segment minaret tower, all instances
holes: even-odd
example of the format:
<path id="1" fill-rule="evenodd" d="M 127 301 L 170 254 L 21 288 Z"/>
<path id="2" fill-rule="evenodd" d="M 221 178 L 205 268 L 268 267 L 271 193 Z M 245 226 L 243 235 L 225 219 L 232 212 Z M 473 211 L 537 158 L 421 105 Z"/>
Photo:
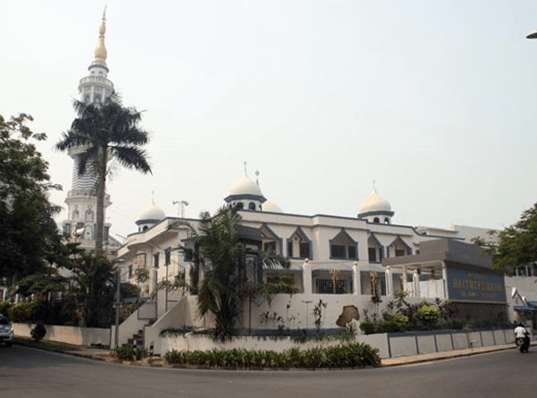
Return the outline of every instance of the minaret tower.
<path id="1" fill-rule="evenodd" d="M 79 156 L 82 150 L 78 148 L 69 149 L 69 155 L 73 159 L 72 186 L 65 201 L 68 207 L 67 219 L 62 222 L 63 232 L 72 236 L 81 245 L 78 247 L 89 252 L 94 251 L 95 245 L 96 213 L 97 203 L 97 176 L 93 168 L 88 164 L 87 172 L 79 176 L 78 169 Z M 104 9 L 99 31 L 98 42 L 94 52 L 94 59 L 89 68 L 89 76 L 80 79 L 79 88 L 80 100 L 86 103 L 101 103 L 114 92 L 113 83 L 107 78 L 108 68 L 106 63 L 107 53 L 105 45 L 106 19 L 106 8 Z M 104 238 L 105 245 L 109 240 L 109 232 L 110 224 L 105 223 Z M 111 204 L 109 195 L 105 195 L 105 209 Z"/>

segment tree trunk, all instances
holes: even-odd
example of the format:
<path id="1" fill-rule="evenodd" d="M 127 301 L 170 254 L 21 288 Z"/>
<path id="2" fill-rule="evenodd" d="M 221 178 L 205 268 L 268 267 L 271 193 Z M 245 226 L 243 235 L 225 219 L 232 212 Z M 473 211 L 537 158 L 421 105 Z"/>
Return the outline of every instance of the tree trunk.
<path id="1" fill-rule="evenodd" d="M 97 166 L 98 174 L 97 201 L 97 207 L 95 239 L 95 255 L 99 256 L 103 255 L 103 245 L 104 223 L 104 205 L 106 186 L 106 166 L 107 161 L 106 150 L 104 150 L 99 161 L 100 164 Z"/>

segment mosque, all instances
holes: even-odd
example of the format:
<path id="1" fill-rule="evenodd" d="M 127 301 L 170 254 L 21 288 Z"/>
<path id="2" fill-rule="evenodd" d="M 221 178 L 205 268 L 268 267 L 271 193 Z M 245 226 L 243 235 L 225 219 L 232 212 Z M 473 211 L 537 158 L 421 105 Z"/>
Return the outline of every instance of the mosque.
<path id="1" fill-rule="evenodd" d="M 503 275 L 491 270 L 490 263 L 479 255 L 480 249 L 471 243 L 471 238 L 486 235 L 487 229 L 455 226 L 446 229 L 400 225 L 395 222 L 395 212 L 388 201 L 375 188 L 358 204 L 356 217 L 318 214 L 312 215 L 290 214 L 268 199 L 261 190 L 257 174 L 255 181 L 246 172 L 231 184 L 228 194 L 223 193 L 223 204 L 242 204 L 242 223 L 241 238 L 246 250 L 244 261 L 246 265 L 253 264 L 262 251 L 270 249 L 289 260 L 291 267 L 284 269 L 265 269 L 261 275 L 251 270 L 249 277 L 258 282 L 281 278 L 291 279 L 299 292 L 293 295 L 279 294 L 270 304 L 260 297 L 254 297 L 244 312 L 239 329 L 264 330 L 268 327 L 258 319 L 269 311 L 285 316 L 291 326 L 307 330 L 314 327 L 313 306 L 320 301 L 326 304 L 321 327 L 328 330 L 344 327 L 341 318 L 347 308 L 354 308 L 353 319 L 357 321 L 382 312 L 398 292 L 405 291 L 410 302 L 418 303 L 424 300 L 450 300 L 458 303 L 462 316 L 479 318 L 485 314 L 498 320 L 507 320 L 506 304 L 513 306 L 525 304 L 514 295 L 507 297 Z M 110 224 L 105 225 L 105 237 L 109 244 L 109 253 L 117 257 L 122 280 L 139 286 L 146 303 L 119 328 L 119 344 L 125 343 L 138 330 L 144 330 L 145 341 L 157 340 L 161 330 L 172 327 L 201 328 L 211 327 L 211 319 L 199 316 L 196 309 L 196 297 L 187 291 L 158 288 L 177 280 L 194 287 L 203 277 L 204 270 L 200 264 L 177 249 L 181 245 L 194 248 L 187 224 L 196 229 L 200 220 L 168 216 L 153 201 L 138 217 L 135 228 L 122 246 L 109 235 Z M 90 250 L 94 245 L 96 194 L 94 172 L 80 177 L 76 171 L 79 152 L 75 150 L 69 153 L 74 160 L 72 187 L 67 196 L 68 216 L 62 223 L 63 231 L 81 242 L 81 247 Z M 79 91 L 83 101 L 100 102 L 115 89 L 107 77 L 106 50 L 104 41 L 105 17 L 103 13 L 94 60 L 89 67 L 90 75 L 80 80 Z M 147 279 L 136 278 L 140 269 L 146 270 Z M 108 195 L 104 206 L 112 205 Z"/>

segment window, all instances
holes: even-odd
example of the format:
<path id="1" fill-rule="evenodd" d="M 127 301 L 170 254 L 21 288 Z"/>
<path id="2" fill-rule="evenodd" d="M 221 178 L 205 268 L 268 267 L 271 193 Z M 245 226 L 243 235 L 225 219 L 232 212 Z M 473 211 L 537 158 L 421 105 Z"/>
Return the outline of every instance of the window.
<path id="1" fill-rule="evenodd" d="M 368 258 L 370 263 L 378 263 L 382 261 L 384 248 L 373 232 L 368 239 Z"/>
<path id="2" fill-rule="evenodd" d="M 330 240 L 330 257 L 340 259 L 357 259 L 357 244 L 349 235 L 343 228 L 334 238 Z"/>
<path id="3" fill-rule="evenodd" d="M 307 237 L 300 227 L 299 227 L 291 237 L 287 241 L 287 256 L 297 258 L 305 258 L 312 259 L 311 246 L 311 241 Z"/>
<path id="4" fill-rule="evenodd" d="M 376 262 L 377 260 L 377 255 L 376 257 L 377 249 L 374 247 L 370 247 L 369 246 L 368 251 L 369 262 Z"/>
<path id="5" fill-rule="evenodd" d="M 165 266 L 166 266 L 170 265 L 171 261 L 171 249 L 169 248 L 167 249 L 166 249 L 164 253 L 165 259 Z"/>
<path id="6" fill-rule="evenodd" d="M 253 211 L 257 210 L 256 209 L 255 203 L 251 202 L 250 201 L 248 208 L 249 210 Z"/>
<path id="7" fill-rule="evenodd" d="M 394 256 L 396 257 L 408 255 L 412 255 L 412 249 L 399 235 L 388 247 L 388 256 Z"/>
<path id="8" fill-rule="evenodd" d="M 337 245 L 331 245 L 331 257 L 336 258 L 344 258 L 346 257 L 346 253 L 345 246 Z"/>
<path id="9" fill-rule="evenodd" d="M 310 244 L 307 242 L 301 242 L 299 248 L 300 246 L 300 257 L 303 258 L 309 258 L 309 250 Z"/>
<path id="10" fill-rule="evenodd" d="M 263 247 L 265 252 L 271 252 L 269 251 L 276 252 L 276 242 L 274 241 L 270 241 L 272 242 L 266 242 Z"/>
<path id="11" fill-rule="evenodd" d="M 69 224 L 64 224 L 63 227 L 63 233 L 69 235 L 71 234 L 71 225 Z"/>
<path id="12" fill-rule="evenodd" d="M 159 253 L 155 253 L 153 256 L 153 264 L 154 268 L 159 268 Z"/>

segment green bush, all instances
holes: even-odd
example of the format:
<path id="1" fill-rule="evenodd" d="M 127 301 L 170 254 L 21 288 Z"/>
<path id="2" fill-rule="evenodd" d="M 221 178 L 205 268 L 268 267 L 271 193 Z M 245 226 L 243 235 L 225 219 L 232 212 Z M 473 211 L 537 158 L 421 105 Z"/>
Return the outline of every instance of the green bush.
<path id="1" fill-rule="evenodd" d="M 33 320 L 34 314 L 39 306 L 39 302 L 19 302 L 13 306 L 8 310 L 9 314 L 9 317 L 12 322 L 25 322 Z"/>
<path id="2" fill-rule="evenodd" d="M 416 317 L 422 322 L 426 329 L 430 329 L 430 328 L 434 327 L 440 318 L 440 312 L 434 305 L 430 305 L 425 302 L 421 302 L 419 309 L 416 312 Z"/>
<path id="3" fill-rule="evenodd" d="M 115 350 L 115 354 L 118 358 L 127 360 L 131 360 L 135 357 L 138 361 L 139 360 L 148 356 L 149 354 L 147 349 L 142 347 L 134 348 L 130 346 L 126 346 L 124 347 L 117 347 Z"/>
<path id="4" fill-rule="evenodd" d="M 378 350 L 363 343 L 354 343 L 352 344 L 341 344 L 333 347 L 321 348 L 317 347 L 302 351 L 296 347 L 281 353 L 270 351 L 248 351 L 240 349 L 226 350 L 214 350 L 207 352 L 200 351 L 186 352 L 172 350 L 165 354 L 165 358 L 170 364 L 202 366 L 207 368 L 222 367 L 227 367 L 244 369 L 257 368 L 290 367 L 313 368 L 348 367 L 378 366 L 380 362 Z"/>
<path id="5" fill-rule="evenodd" d="M 9 308 L 11 307 L 11 303 L 7 300 L 0 302 L 0 314 L 2 314 L 5 316 L 9 317 Z"/>
<path id="6" fill-rule="evenodd" d="M 40 321 L 31 331 L 31 336 L 33 340 L 37 342 L 43 339 L 46 334 L 46 330 L 45 325 L 41 322 Z"/>
<path id="7" fill-rule="evenodd" d="M 369 321 L 365 321 L 360 323 L 359 327 L 362 332 L 367 335 L 375 333 L 375 330 L 376 328 L 374 323 Z"/>

